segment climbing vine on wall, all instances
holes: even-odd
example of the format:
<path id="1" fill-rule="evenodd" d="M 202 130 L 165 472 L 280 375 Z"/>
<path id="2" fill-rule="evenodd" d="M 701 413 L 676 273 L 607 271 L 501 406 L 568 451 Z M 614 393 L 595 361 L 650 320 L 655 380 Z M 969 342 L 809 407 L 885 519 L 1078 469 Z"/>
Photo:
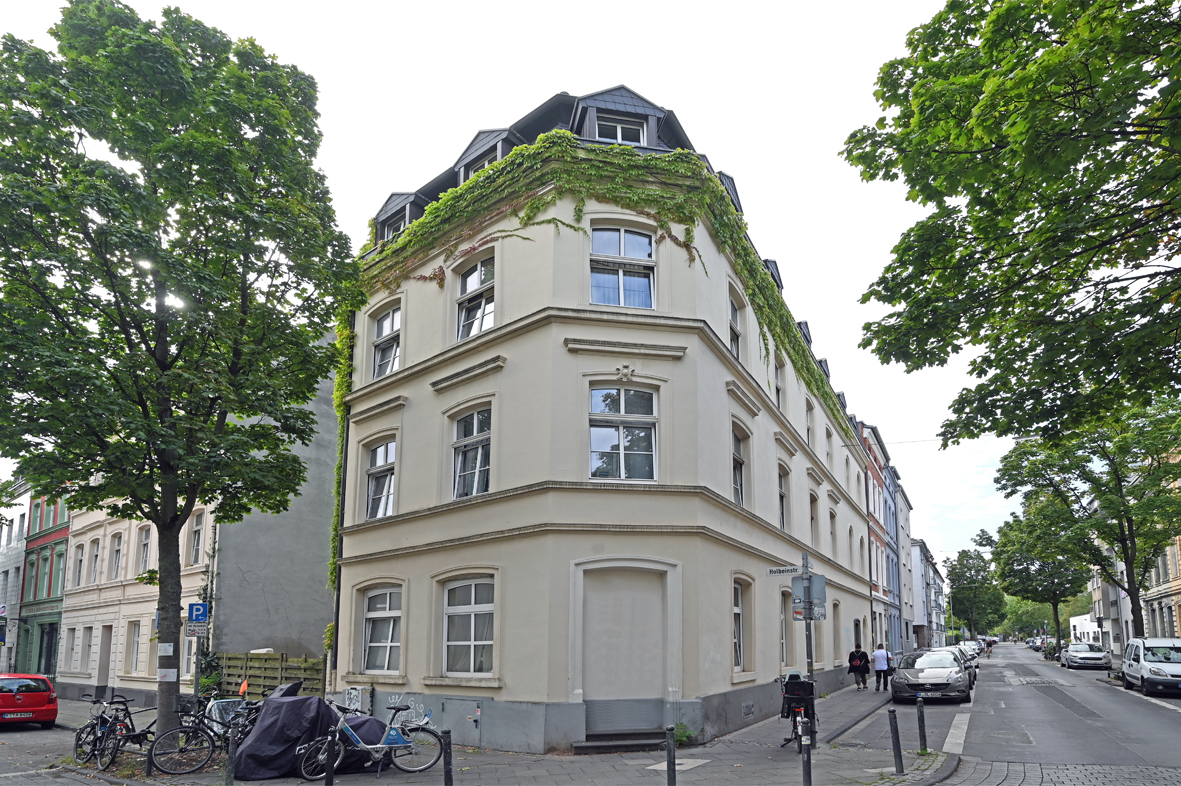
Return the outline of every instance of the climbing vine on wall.
<path id="1" fill-rule="evenodd" d="M 371 221 L 369 240 L 362 249 L 366 288 L 395 290 L 411 279 L 436 281 L 437 269 L 425 277 L 415 271 L 442 249 L 444 263 L 474 252 L 500 236 L 525 237 L 510 229 L 484 234 L 486 228 L 511 215 L 517 218 L 520 229 L 547 223 L 581 232 L 582 210 L 588 200 L 617 205 L 651 219 L 659 229 L 658 241 L 667 239 L 686 251 L 691 265 L 701 257 L 694 243 L 694 229 L 700 223 L 707 225 L 719 247 L 734 260 L 736 271 L 757 320 L 764 352 L 770 357 L 772 344 L 787 356 L 808 389 L 826 404 L 850 444 L 856 441 L 830 384 L 812 357 L 783 298 L 746 235 L 746 225 L 719 180 L 696 154 L 685 150 L 648 156 L 629 146 L 587 145 L 569 132 L 557 130 L 539 136 L 534 145 L 518 146 L 507 156 L 441 196 L 395 240 L 376 241 L 375 225 Z M 337 374 L 337 406 L 343 428 L 345 413 L 343 398 L 351 388 L 353 334 L 351 329 L 341 336 L 341 366 Z M 567 195 L 577 200 L 572 223 L 556 218 L 536 219 L 543 211 Z M 336 520 L 334 527 L 332 576 L 335 581 Z M 679 237 L 673 225 L 684 227 Z"/>

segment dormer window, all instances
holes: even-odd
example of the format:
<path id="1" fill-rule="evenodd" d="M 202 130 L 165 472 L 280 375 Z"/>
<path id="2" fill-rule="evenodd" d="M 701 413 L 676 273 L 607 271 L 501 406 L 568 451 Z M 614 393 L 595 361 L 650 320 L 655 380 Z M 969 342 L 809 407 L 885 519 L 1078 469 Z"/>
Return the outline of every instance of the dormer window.
<path id="1" fill-rule="evenodd" d="M 645 145 L 645 123 L 641 121 L 618 118 L 599 116 L 597 122 L 597 136 L 599 140 L 620 144 Z"/>
<path id="2" fill-rule="evenodd" d="M 405 218 L 401 216 L 390 220 L 382 224 L 381 237 L 381 241 L 390 241 L 394 240 L 401 234 L 405 227 Z"/>
<path id="3" fill-rule="evenodd" d="M 464 169 L 464 180 L 470 179 L 475 174 L 479 171 L 486 168 L 498 160 L 497 154 L 497 150 L 494 146 L 488 153 L 469 164 Z"/>

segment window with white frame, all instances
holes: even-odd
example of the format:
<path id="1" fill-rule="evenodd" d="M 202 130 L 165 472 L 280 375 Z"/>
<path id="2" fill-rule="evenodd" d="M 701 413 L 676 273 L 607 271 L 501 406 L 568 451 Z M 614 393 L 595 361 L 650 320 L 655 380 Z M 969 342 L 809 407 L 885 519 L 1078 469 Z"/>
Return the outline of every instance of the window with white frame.
<path id="1" fill-rule="evenodd" d="M 99 568 L 100 542 L 97 538 L 91 541 L 90 572 L 89 582 L 92 584 L 97 583 L 99 579 Z"/>
<path id="2" fill-rule="evenodd" d="M 54 552 L 53 575 L 53 582 L 51 592 L 52 595 L 57 596 L 63 594 L 66 575 L 66 551 L 64 547 Z"/>
<path id="3" fill-rule="evenodd" d="M 819 549 L 820 541 L 820 527 L 818 513 L 818 498 L 814 495 L 810 495 L 809 502 L 810 531 L 812 547 Z"/>
<path id="4" fill-rule="evenodd" d="M 491 408 L 485 408 L 467 414 L 456 419 L 454 448 L 455 462 L 455 498 L 462 498 L 489 492 L 490 474 Z"/>
<path id="5" fill-rule="evenodd" d="M 611 478 L 629 480 L 651 480 L 655 478 L 655 434 L 657 410 L 656 393 L 647 390 L 621 387 L 593 387 L 590 392 L 590 460 L 589 473 L 591 478 Z"/>
<path id="6" fill-rule="evenodd" d="M 124 667 L 127 674 L 135 674 L 139 672 L 140 662 L 140 621 L 133 621 L 128 623 L 127 636 L 127 653 L 125 657 Z"/>
<path id="7" fill-rule="evenodd" d="M 373 519 L 391 515 L 393 511 L 393 493 L 396 451 L 396 440 L 388 440 L 370 449 L 368 467 L 367 518 Z"/>
<path id="8" fill-rule="evenodd" d="M 837 520 L 836 512 L 830 510 L 829 515 L 830 527 L 829 531 L 830 539 L 830 553 L 835 558 L 838 552 L 838 543 Z"/>
<path id="9" fill-rule="evenodd" d="M 825 429 L 826 447 L 826 465 L 830 471 L 833 469 L 833 435 L 830 429 L 826 425 Z"/>
<path id="10" fill-rule="evenodd" d="M 184 653 L 182 659 L 182 676 L 187 677 L 191 677 L 194 671 L 196 640 L 195 638 L 186 638 L 185 641 Z"/>
<path id="11" fill-rule="evenodd" d="M 745 448 L 745 439 L 735 430 L 732 434 L 732 487 L 733 501 L 739 505 L 743 505 L 745 497 L 745 460 L 744 456 Z"/>
<path id="12" fill-rule="evenodd" d="M 739 327 L 739 316 L 740 308 L 732 295 L 729 301 L 729 344 L 730 350 L 735 359 L 740 359 L 740 347 L 741 331 Z"/>
<path id="13" fill-rule="evenodd" d="M 592 229 L 591 262 L 591 304 L 618 305 L 641 308 L 653 308 L 653 244 L 651 235 L 641 231 L 619 228 L 604 227 Z"/>
<path id="14" fill-rule="evenodd" d="M 65 654 L 63 666 L 65 671 L 72 671 L 74 658 L 77 628 L 69 628 L 66 632 L 66 641 Z"/>
<path id="15" fill-rule="evenodd" d="M 805 412 L 806 440 L 809 448 L 814 448 L 813 438 L 814 420 L 814 408 L 811 400 L 806 400 Z"/>
<path id="16" fill-rule="evenodd" d="M 733 671 L 738 672 L 744 671 L 744 649 L 743 606 L 743 585 L 736 580 L 733 584 Z"/>
<path id="17" fill-rule="evenodd" d="M 471 676 L 490 675 L 493 669 L 494 607 L 494 585 L 491 577 L 448 582 L 445 587 L 445 676 Z"/>
<path id="18" fill-rule="evenodd" d="M 383 222 L 381 229 L 381 235 L 380 239 L 384 241 L 395 241 L 405 228 L 405 215 L 400 215 Z"/>
<path id="19" fill-rule="evenodd" d="M 140 529 L 139 558 L 139 576 L 145 573 L 149 570 L 150 562 L 151 532 L 151 527 L 144 527 Z"/>
<path id="20" fill-rule="evenodd" d="M 462 340 L 492 328 L 495 322 L 494 305 L 494 278 L 495 268 L 494 259 L 490 258 L 482 261 L 465 270 L 460 277 L 460 295 L 458 307 L 459 318 L 458 339 Z"/>
<path id="21" fill-rule="evenodd" d="M 374 322 L 373 359 L 373 378 L 378 379 L 398 369 L 400 364 L 400 337 L 401 307 L 394 307 L 383 312 Z"/>
<path id="22" fill-rule="evenodd" d="M 74 587 L 82 586 L 83 580 L 85 546 L 81 544 L 75 546 L 75 568 Z"/>
<path id="23" fill-rule="evenodd" d="M 466 176 L 465 180 L 471 177 L 476 173 L 488 167 L 497 161 L 497 151 L 494 147 L 493 149 L 465 167 Z"/>
<path id="24" fill-rule="evenodd" d="M 35 598 L 37 564 L 35 558 L 28 561 L 26 567 L 24 595 L 24 600 L 31 600 Z"/>
<path id="25" fill-rule="evenodd" d="M 110 580 L 117 580 L 120 576 L 121 560 L 122 556 L 123 538 L 122 533 L 116 533 L 111 537 L 110 556 Z"/>
<path id="26" fill-rule="evenodd" d="M 367 592 L 365 596 L 364 619 L 364 672 L 400 673 L 400 648 L 402 605 L 402 588 L 400 584 Z"/>
<path id="27" fill-rule="evenodd" d="M 644 145 L 646 137 L 646 123 L 639 120 L 628 119 L 606 115 L 597 115 L 596 139 L 611 142 L 618 144 Z"/>
<path id="28" fill-rule="evenodd" d="M 782 531 L 787 531 L 789 523 L 789 502 L 790 480 L 790 471 L 781 465 L 778 474 L 778 503 L 779 525 Z"/>
<path id="29" fill-rule="evenodd" d="M 198 512 L 194 517 L 191 529 L 190 550 L 190 565 L 197 565 L 201 563 L 203 554 L 202 549 L 203 543 L 205 512 Z"/>
<path id="30" fill-rule="evenodd" d="M 90 670 L 92 657 L 93 631 L 93 627 L 84 627 L 82 633 L 82 637 L 81 660 L 79 666 L 79 671 L 86 672 Z"/>
<path id="31" fill-rule="evenodd" d="M 40 557 L 40 564 L 39 583 L 40 585 L 39 598 L 45 598 L 49 596 L 50 584 L 50 554 L 47 552 L 43 552 Z"/>
<path id="32" fill-rule="evenodd" d="M 774 398 L 777 408 L 782 411 L 784 407 L 783 397 L 782 374 L 783 366 L 776 362 L 774 365 Z"/>

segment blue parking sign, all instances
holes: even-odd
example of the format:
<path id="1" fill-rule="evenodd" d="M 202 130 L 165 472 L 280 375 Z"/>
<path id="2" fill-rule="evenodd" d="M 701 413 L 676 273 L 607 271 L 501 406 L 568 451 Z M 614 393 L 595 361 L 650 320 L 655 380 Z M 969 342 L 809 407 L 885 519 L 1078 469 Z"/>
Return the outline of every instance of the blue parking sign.
<path id="1" fill-rule="evenodd" d="M 208 603 L 193 603 L 188 605 L 188 621 L 193 622 L 208 622 Z"/>

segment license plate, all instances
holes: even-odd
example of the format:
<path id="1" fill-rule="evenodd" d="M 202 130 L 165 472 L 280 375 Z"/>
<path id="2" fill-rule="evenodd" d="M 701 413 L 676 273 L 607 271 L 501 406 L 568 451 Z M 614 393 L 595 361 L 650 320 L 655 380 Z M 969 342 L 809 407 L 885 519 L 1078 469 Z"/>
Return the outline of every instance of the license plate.
<path id="1" fill-rule="evenodd" d="M 915 695 L 919 698 L 939 698 L 942 694 L 938 692 L 919 692 Z"/>
<path id="2" fill-rule="evenodd" d="M 15 713 L 5 713 L 1 716 L 6 719 L 13 718 L 28 718 L 33 717 L 34 713 L 30 712 L 17 712 Z"/>

